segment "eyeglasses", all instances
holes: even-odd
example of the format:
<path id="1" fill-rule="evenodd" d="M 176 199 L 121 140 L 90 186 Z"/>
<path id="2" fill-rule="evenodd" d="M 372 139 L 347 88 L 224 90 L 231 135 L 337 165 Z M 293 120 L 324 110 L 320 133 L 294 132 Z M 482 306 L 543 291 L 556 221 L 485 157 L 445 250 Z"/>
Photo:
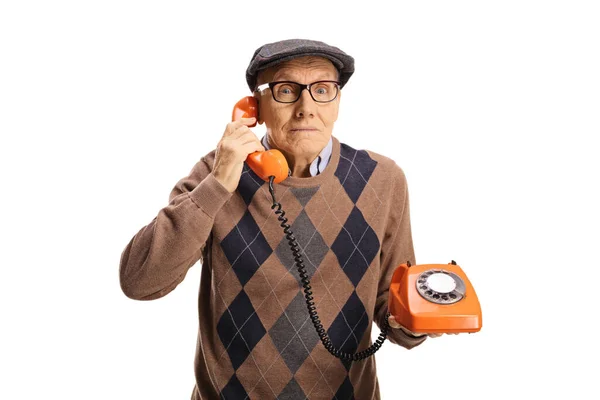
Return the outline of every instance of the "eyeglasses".
<path id="1" fill-rule="evenodd" d="M 335 100 L 339 91 L 339 81 L 323 80 L 304 85 L 293 81 L 279 81 L 262 84 L 257 87 L 256 92 L 260 92 L 264 90 L 268 87 L 271 91 L 274 100 L 281 103 L 294 103 L 299 99 L 303 90 L 307 89 L 314 101 L 320 103 L 326 103 Z"/>

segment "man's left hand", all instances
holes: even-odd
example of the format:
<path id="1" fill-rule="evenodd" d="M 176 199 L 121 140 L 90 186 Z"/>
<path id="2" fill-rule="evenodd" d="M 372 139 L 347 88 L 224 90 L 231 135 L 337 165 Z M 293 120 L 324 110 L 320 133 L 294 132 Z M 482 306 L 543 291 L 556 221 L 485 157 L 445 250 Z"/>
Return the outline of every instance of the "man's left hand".
<path id="1" fill-rule="evenodd" d="M 442 333 L 415 333 L 409 330 L 398 323 L 393 315 L 390 315 L 388 319 L 388 320 L 390 327 L 403 330 L 406 333 L 413 336 L 418 337 L 428 336 L 432 338 L 436 338 L 441 336 L 444 334 Z M 458 333 L 448 333 L 454 335 Z"/>

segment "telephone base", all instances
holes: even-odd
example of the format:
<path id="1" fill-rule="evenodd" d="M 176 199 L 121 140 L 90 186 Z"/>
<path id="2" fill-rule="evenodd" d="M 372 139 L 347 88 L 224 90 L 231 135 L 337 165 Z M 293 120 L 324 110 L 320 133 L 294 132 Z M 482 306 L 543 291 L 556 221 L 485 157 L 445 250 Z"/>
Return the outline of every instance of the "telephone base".
<path id="1" fill-rule="evenodd" d="M 401 264 L 395 271 L 390 285 L 388 310 L 395 318 L 397 322 L 409 330 L 416 333 L 460 333 L 465 332 L 472 333 L 480 331 L 482 326 L 482 319 L 481 308 L 476 293 L 466 275 L 459 266 L 453 262 L 449 264 L 427 264 L 419 265 Z"/>

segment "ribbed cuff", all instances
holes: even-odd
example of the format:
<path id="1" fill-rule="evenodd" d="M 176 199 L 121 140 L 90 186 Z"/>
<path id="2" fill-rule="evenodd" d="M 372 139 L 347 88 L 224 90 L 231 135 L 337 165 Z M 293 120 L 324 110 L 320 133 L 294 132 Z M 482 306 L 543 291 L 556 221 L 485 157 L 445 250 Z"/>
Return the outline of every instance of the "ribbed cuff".
<path id="1" fill-rule="evenodd" d="M 411 337 L 409 338 L 419 339 L 427 336 L 427 334 L 419 334 L 417 335 L 413 334 L 407 330 L 400 327 L 399 329 L 407 335 L 405 336 Z"/>
<path id="2" fill-rule="evenodd" d="M 386 336 L 392 343 L 400 345 L 408 349 L 410 349 L 423 343 L 428 337 L 427 335 L 419 336 L 410 335 L 408 332 L 401 328 L 394 328 L 390 325 Z M 383 326 L 383 322 L 379 326 Z"/>
<path id="3" fill-rule="evenodd" d="M 388 331 L 388 339 L 392 342 L 400 345 L 408 349 L 410 349 L 419 345 L 425 341 L 429 337 L 426 335 L 419 337 L 414 336 L 409 334 L 400 328 L 391 328 Z"/>
<path id="4" fill-rule="evenodd" d="M 233 194 L 228 191 L 214 176 L 211 172 L 200 184 L 189 193 L 190 197 L 195 204 L 210 217 L 214 218 L 218 212 Z"/>

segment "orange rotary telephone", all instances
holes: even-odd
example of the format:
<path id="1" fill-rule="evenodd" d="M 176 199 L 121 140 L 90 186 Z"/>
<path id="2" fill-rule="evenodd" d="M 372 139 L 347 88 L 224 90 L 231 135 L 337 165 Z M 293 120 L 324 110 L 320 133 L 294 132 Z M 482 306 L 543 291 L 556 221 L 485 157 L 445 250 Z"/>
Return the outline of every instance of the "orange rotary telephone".
<path id="1" fill-rule="evenodd" d="M 450 264 L 427 264 L 411 266 L 409 262 L 400 265 L 395 271 L 390 285 L 388 307 L 389 312 L 393 315 L 398 323 L 415 333 L 441 333 L 478 332 L 482 325 L 482 318 L 480 305 L 475 292 L 466 275 L 453 260 Z"/>
<path id="2" fill-rule="evenodd" d="M 258 176 L 269 183 L 269 188 L 273 201 L 273 206 L 289 243 L 303 286 L 309 314 L 322 343 L 331 354 L 343 360 L 354 361 L 366 359 L 378 350 L 386 338 L 389 327 L 388 319 L 390 315 L 394 315 L 398 323 L 415 333 L 436 333 L 475 332 L 481 329 L 481 311 L 475 292 L 466 276 L 454 262 L 450 265 L 416 265 L 411 268 L 410 263 L 400 265 L 395 271 L 391 282 L 387 314 L 380 334 L 375 343 L 365 350 L 351 354 L 335 348 L 319 320 L 313 298 L 309 279 L 302 258 L 299 246 L 291 230 L 281 206 L 275 199 L 273 183 L 279 183 L 288 177 L 288 164 L 280 150 L 273 149 L 263 152 L 255 152 L 247 156 L 246 163 Z M 242 99 L 233 107 L 232 119 L 258 117 L 258 104 L 254 97 L 249 96 Z"/>

